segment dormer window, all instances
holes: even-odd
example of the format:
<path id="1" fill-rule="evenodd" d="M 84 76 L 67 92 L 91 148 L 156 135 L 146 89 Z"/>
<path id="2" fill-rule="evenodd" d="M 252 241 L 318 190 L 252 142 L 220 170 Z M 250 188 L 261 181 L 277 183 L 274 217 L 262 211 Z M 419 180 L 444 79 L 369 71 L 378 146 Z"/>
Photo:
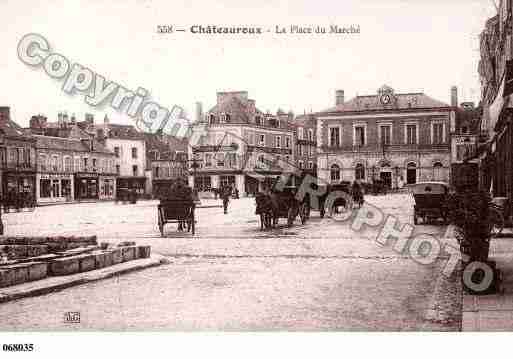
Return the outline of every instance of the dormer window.
<path id="1" fill-rule="evenodd" d="M 229 123 L 231 119 L 231 118 L 229 114 L 225 114 L 225 122 Z"/>

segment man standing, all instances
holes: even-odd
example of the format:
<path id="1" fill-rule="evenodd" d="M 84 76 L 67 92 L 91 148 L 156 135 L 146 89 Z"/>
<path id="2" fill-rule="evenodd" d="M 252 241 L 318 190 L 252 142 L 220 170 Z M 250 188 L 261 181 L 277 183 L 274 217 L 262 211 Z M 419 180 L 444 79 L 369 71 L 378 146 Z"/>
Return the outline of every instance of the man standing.
<path id="1" fill-rule="evenodd" d="M 231 195 L 231 188 L 232 187 L 224 185 L 226 186 L 222 186 L 221 189 L 220 194 L 223 201 L 224 214 L 227 214 L 229 200 Z"/>

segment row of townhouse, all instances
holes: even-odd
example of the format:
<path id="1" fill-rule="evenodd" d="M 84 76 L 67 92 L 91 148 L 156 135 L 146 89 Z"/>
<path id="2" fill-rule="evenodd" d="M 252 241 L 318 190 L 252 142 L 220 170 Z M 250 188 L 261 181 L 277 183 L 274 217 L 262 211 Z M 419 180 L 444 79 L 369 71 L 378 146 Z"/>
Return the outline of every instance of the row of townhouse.
<path id="1" fill-rule="evenodd" d="M 190 185 L 201 191 L 219 187 L 225 184 L 233 185 L 243 194 L 250 195 L 261 189 L 261 183 L 267 177 L 285 176 L 291 184 L 296 184 L 305 174 L 310 174 L 330 183 L 359 180 L 365 182 L 381 179 L 391 188 L 427 180 L 450 182 L 451 164 L 463 156 L 464 151 L 472 151 L 475 139 L 466 130 L 467 122 L 458 119 L 469 118 L 467 108 L 475 115 L 473 104 L 458 104 L 456 88 L 452 87 L 450 104 L 434 99 L 423 93 L 396 93 L 393 88 L 384 85 L 374 94 L 359 96 L 346 101 L 343 89 L 335 92 L 335 106 L 326 110 L 294 117 L 279 110 L 275 115 L 258 110 L 246 91 L 218 92 L 216 105 L 204 114 L 198 110 L 189 149 L 189 157 L 195 160 L 195 167 L 190 166 L 189 177 Z"/>
<path id="2" fill-rule="evenodd" d="M 141 133 L 131 126 L 111 124 L 106 116 L 102 124 L 95 124 L 93 115 L 86 114 L 85 120 L 80 122 L 73 116 L 60 113 L 56 122 L 50 122 L 42 115 L 32 116 L 29 127 L 24 129 L 11 120 L 9 107 L 0 107 L 0 132 L 1 190 L 4 203 L 12 202 L 12 206 L 21 206 L 31 202 L 50 203 L 90 200 L 112 200 L 124 190 L 134 190 L 140 195 L 152 195 L 153 181 L 166 180 L 170 181 L 180 177 L 185 179 L 186 158 L 174 156 L 175 152 L 184 154 L 186 147 L 185 141 L 172 141 L 171 136 Z M 173 171 L 159 171 L 154 175 L 154 168 L 160 166 L 167 168 L 174 167 Z"/>

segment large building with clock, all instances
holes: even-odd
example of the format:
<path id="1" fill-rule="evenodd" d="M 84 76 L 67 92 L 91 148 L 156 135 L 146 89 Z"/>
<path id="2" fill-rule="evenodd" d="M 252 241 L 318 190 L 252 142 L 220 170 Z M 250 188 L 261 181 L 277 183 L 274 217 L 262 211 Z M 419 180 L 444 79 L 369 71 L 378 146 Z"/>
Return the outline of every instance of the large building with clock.
<path id="1" fill-rule="evenodd" d="M 432 98 L 423 93 L 396 93 L 393 88 L 384 85 L 375 94 L 355 97 L 346 102 L 343 90 L 336 90 L 336 102 L 334 107 L 316 114 L 317 121 L 318 167 L 318 175 L 321 179 L 332 182 L 360 180 L 368 183 L 375 179 L 382 179 L 392 188 L 396 188 L 402 183 L 406 184 L 429 180 L 444 181 L 449 182 L 451 158 L 450 134 L 454 131 L 455 115 L 455 107 Z"/>

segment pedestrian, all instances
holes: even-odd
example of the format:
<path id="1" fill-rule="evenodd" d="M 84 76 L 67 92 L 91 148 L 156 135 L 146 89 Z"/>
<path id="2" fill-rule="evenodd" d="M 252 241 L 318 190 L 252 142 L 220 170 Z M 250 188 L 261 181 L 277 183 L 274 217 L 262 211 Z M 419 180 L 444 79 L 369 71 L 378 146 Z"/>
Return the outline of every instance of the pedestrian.
<path id="1" fill-rule="evenodd" d="M 220 195 L 221 197 L 223 202 L 224 214 L 227 214 L 229 201 L 230 200 L 231 192 L 231 188 L 228 186 L 223 186 L 222 188 L 221 186 Z"/>
<path id="2" fill-rule="evenodd" d="M 355 180 L 353 183 L 352 188 L 352 193 L 353 201 L 358 204 L 358 205 L 360 208 L 364 201 L 363 199 L 363 195 L 361 187 L 359 183 Z"/>

